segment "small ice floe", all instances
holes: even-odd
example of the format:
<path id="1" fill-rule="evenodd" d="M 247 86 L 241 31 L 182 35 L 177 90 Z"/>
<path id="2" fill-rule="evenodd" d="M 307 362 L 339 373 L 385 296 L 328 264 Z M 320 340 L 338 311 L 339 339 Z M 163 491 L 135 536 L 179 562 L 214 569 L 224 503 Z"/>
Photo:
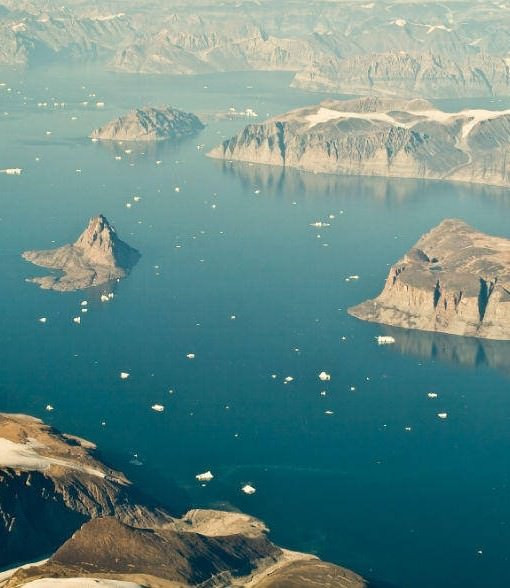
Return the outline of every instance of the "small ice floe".
<path id="1" fill-rule="evenodd" d="M 81 307 L 81 311 L 82 313 L 86 313 L 88 312 L 88 308 L 84 307 L 82 309 Z"/>
<path id="2" fill-rule="evenodd" d="M 334 415 L 334 411 L 330 410 L 327 410 L 323 413 L 327 416 L 331 416 Z"/>
<path id="3" fill-rule="evenodd" d="M 163 405 L 159 404 L 155 404 L 151 407 L 153 411 L 160 412 L 164 412 L 165 408 Z"/>
<path id="4" fill-rule="evenodd" d="M 351 386 L 350 389 L 350 391 L 356 391 L 356 387 L 355 386 Z"/>
<path id="5" fill-rule="evenodd" d="M 294 377 L 290 376 L 288 376 L 284 378 L 284 383 L 287 384 L 293 381 L 294 381 Z"/>
<path id="6" fill-rule="evenodd" d="M 137 195 L 133 196 L 133 201 L 135 202 L 139 202 L 141 201 L 141 197 Z"/>
<path id="7" fill-rule="evenodd" d="M 74 323 L 79 324 L 81 323 L 81 318 L 79 315 L 78 317 L 74 317 L 73 320 Z"/>
<path id="8" fill-rule="evenodd" d="M 403 429 L 407 432 L 413 431 L 412 430 L 411 426 L 407 426 Z"/>
<path id="9" fill-rule="evenodd" d="M 251 495 L 255 493 L 256 491 L 256 490 L 252 485 L 248 484 L 246 484 L 241 488 L 242 492 L 248 495 Z"/>
<path id="10" fill-rule="evenodd" d="M 394 344 L 396 341 L 394 337 L 390 336 L 384 336 L 380 335 L 375 337 L 376 340 L 378 345 L 385 345 Z"/>
<path id="11" fill-rule="evenodd" d="M 105 103 L 101 101 L 97 101 L 99 102 L 96 102 L 96 107 L 99 108 L 103 108 L 105 105 Z"/>
<path id="12" fill-rule="evenodd" d="M 318 378 L 322 381 L 330 381 L 331 379 L 331 375 L 328 373 L 324 371 L 323 370 L 320 374 L 319 372 Z"/>
<path id="13" fill-rule="evenodd" d="M 348 280 L 359 280 L 360 275 L 350 275 L 349 277 L 348 275 Z"/>
<path id="14" fill-rule="evenodd" d="M 254 192 L 255 195 L 257 195 L 261 193 L 261 190 L 260 189 L 256 189 Z"/>
<path id="15" fill-rule="evenodd" d="M 321 396 L 325 397 L 327 394 L 327 392 L 325 391 L 321 391 L 320 394 Z"/>
<path id="16" fill-rule="evenodd" d="M 131 208 L 132 206 L 133 205 L 129 202 L 124 205 L 128 208 Z"/>
<path id="17" fill-rule="evenodd" d="M 120 373 L 120 378 L 123 380 L 125 380 L 129 378 L 130 377 L 130 373 L 122 371 Z"/>
<path id="18" fill-rule="evenodd" d="M 310 223 L 310 226 L 317 228 L 329 227 L 330 225 L 331 224 L 320 221 L 316 221 L 312 223 Z"/>
<path id="19" fill-rule="evenodd" d="M 51 404 L 47 404 L 45 408 L 46 411 L 51 412 L 55 409 L 54 408 Z"/>
<path id="20" fill-rule="evenodd" d="M 7 169 L 0 170 L 0 173 L 3 173 L 7 175 L 21 175 L 23 171 L 23 169 L 21 168 L 5 168 Z"/>
<path id="21" fill-rule="evenodd" d="M 427 397 L 433 399 L 438 397 L 438 394 L 434 392 L 428 392 L 427 395 Z"/>
<path id="22" fill-rule="evenodd" d="M 214 477 L 214 476 L 210 470 L 207 471 L 196 475 L 195 477 L 198 481 L 203 482 L 207 482 L 211 481 Z"/>
<path id="23" fill-rule="evenodd" d="M 230 318 L 230 320 L 236 320 L 237 316 L 235 315 L 231 315 Z"/>
<path id="24" fill-rule="evenodd" d="M 81 301 L 80 305 L 83 307 L 87 306 L 88 305 L 88 301 L 86 300 L 82 300 L 84 301 Z"/>
<path id="25" fill-rule="evenodd" d="M 40 323 L 45 324 L 47 321 L 47 317 L 40 317 L 38 320 Z"/>
<path id="26" fill-rule="evenodd" d="M 107 294 L 101 294 L 100 298 L 101 302 L 105 303 L 108 302 L 114 298 L 114 294 L 113 293 L 109 293 Z"/>
<path id="27" fill-rule="evenodd" d="M 441 419 L 447 419 L 448 415 L 448 413 L 446 412 L 440 412 L 442 413 L 438 413 L 437 416 Z"/>
<path id="28" fill-rule="evenodd" d="M 191 360 L 191 359 L 195 359 L 196 355 L 193 353 L 188 353 L 186 356 L 187 358 Z"/>
<path id="29" fill-rule="evenodd" d="M 116 157 L 115 155 L 115 160 L 120 161 L 122 160 L 122 157 L 117 155 Z"/>
<path id="30" fill-rule="evenodd" d="M 181 189 L 179 186 L 176 186 L 174 189 L 175 192 L 179 193 Z"/>

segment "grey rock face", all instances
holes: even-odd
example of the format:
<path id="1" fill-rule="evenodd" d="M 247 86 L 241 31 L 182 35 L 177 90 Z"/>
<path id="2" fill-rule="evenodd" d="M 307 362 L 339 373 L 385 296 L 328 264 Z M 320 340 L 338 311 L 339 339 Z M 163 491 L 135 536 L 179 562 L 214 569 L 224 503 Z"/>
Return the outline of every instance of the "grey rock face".
<path id="1" fill-rule="evenodd" d="M 137 251 L 118 238 L 114 229 L 102 214 L 91 219 L 87 228 L 74 244 L 69 244 L 52 250 L 28 251 L 23 253 L 23 258 L 39 266 L 60 271 L 63 275 L 53 275 L 32 278 L 30 281 L 37 284 L 44 289 L 51 289 L 59 291 L 73 291 L 100 285 L 125 277 L 141 256 Z"/>
<path id="2" fill-rule="evenodd" d="M 480 54 L 451 56 L 438 54 L 420 53 L 393 52 L 380 54 L 356 55 L 341 59 L 333 57 L 320 61 L 297 73 L 292 83 L 293 87 L 316 91 L 387 96 L 439 98 L 505 96 L 510 90 L 510 81 L 508 65 L 504 57 Z"/>
<path id="3" fill-rule="evenodd" d="M 361 319 L 405 328 L 498 340 L 510 340 L 510 240 L 483 234 L 461 221 L 448 219 L 423 236 L 409 252 L 391 268 L 384 289 L 378 297 L 349 309 L 350 314 Z"/>
<path id="4" fill-rule="evenodd" d="M 361 99 L 342 101 L 326 101 L 317 106 L 296 110 L 258 124 L 248 125 L 238 134 L 211 151 L 208 156 L 221 159 L 275 165 L 316 172 L 354 175 L 440 179 L 505 186 L 510 185 L 510 172 L 507 161 L 507 152 L 510 148 L 510 111 L 467 110 L 455 113 L 446 113 L 435 108 L 425 100 L 403 100 L 369 97 Z"/>
<path id="5" fill-rule="evenodd" d="M 148 107 L 144 107 L 133 111 L 92 132 L 90 136 L 92 139 L 114 141 L 146 141 L 175 140 L 192 135 L 205 128 L 200 119 L 193 114 L 184 112 L 173 108 L 160 109 Z"/>

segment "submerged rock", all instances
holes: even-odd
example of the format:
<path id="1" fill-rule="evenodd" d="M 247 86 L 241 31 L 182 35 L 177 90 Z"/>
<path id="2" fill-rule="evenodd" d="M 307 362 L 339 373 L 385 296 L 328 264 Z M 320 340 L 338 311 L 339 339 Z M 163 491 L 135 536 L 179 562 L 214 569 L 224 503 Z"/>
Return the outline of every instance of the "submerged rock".
<path id="1" fill-rule="evenodd" d="M 140 109 L 136 109 L 96 130 L 91 133 L 90 138 L 97 140 L 110 141 L 148 141 L 175 140 L 193 135 L 205 127 L 198 117 L 191 113 L 184 112 L 170 107 L 163 109 L 145 107 Z"/>
<path id="2" fill-rule="evenodd" d="M 510 147 L 510 110 L 465 110 L 458 112 L 445 112 L 434 107 L 430 102 L 421 99 L 405 100 L 385 98 L 368 97 L 354 100 L 329 100 L 315 106 L 302 108 L 270 119 L 260 124 L 250 124 L 235 136 L 225 141 L 207 154 L 213 158 L 294 168 L 306 171 L 348 175 L 439 179 L 505 186 L 510 186 L 510 163 L 507 159 L 507 152 Z"/>
<path id="3" fill-rule="evenodd" d="M 391 268 L 382 293 L 376 298 L 349 309 L 350 314 L 360 319 L 399 327 L 489 339 L 510 340 L 510 240 L 481 233 L 460 220 L 447 219 L 421 238 L 411 250 Z"/>
<path id="4" fill-rule="evenodd" d="M 24 252 L 22 257 L 36 265 L 61 271 L 63 275 L 53 275 L 33 278 L 29 280 L 44 289 L 51 289 L 59 291 L 73 291 L 103 284 L 125 277 L 140 258 L 140 253 L 118 238 L 115 230 L 102 214 L 91 219 L 87 228 L 74 244 L 68 244 L 56 249 Z"/>

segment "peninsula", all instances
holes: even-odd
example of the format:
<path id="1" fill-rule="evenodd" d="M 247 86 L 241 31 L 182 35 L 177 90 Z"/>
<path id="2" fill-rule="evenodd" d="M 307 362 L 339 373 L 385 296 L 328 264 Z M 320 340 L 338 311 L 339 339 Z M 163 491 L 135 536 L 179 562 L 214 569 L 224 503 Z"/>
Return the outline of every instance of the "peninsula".
<path id="1" fill-rule="evenodd" d="M 510 165 L 506 153 L 510 146 L 510 110 L 466 110 L 452 113 L 439 110 L 426 100 L 416 99 L 409 101 L 385 98 L 368 97 L 354 100 L 327 100 L 316 106 L 298 109 L 257 124 L 249 124 L 241 132 L 210 151 L 208 155 L 213 158 L 279 166 L 313 172 L 350 175 L 419 178 L 448 180 L 505 186 L 510 186 Z"/>
<path id="2" fill-rule="evenodd" d="M 350 314 L 360 319 L 404 328 L 497 340 L 510 340 L 510 240 L 481 233 L 460 220 L 447 219 L 422 237 L 390 270 L 383 290 L 377 298 L 365 302 L 348 310 Z"/>
<path id="3" fill-rule="evenodd" d="M 1 566 L 45 556 L 49 552 L 56 551 L 47 561 L 22 569 L 0 574 L 0 586 L 7 588 L 25 586 L 82 586 L 88 582 L 98 586 L 123 588 L 181 588 L 197 586 L 268 588 L 304 585 L 331 588 L 366 588 L 366 583 L 360 576 L 342 567 L 323 562 L 314 556 L 285 550 L 275 545 L 268 539 L 266 525 L 247 514 L 210 510 L 192 510 L 180 518 L 171 517 L 163 510 L 140 503 L 134 489 L 124 475 L 105 466 L 94 457 L 95 445 L 73 436 L 60 434 L 32 416 L 0 414 L 0 514 Z"/>
<path id="4" fill-rule="evenodd" d="M 38 266 L 60 271 L 63 275 L 53 275 L 32 278 L 28 281 L 38 284 L 41 288 L 62 291 L 73 291 L 100 285 L 125 277 L 136 263 L 140 256 L 139 252 L 120 240 L 115 230 L 102 214 L 91 219 L 88 226 L 75 243 L 49 250 L 33 251 L 27 251 L 22 254 L 23 258 Z"/>

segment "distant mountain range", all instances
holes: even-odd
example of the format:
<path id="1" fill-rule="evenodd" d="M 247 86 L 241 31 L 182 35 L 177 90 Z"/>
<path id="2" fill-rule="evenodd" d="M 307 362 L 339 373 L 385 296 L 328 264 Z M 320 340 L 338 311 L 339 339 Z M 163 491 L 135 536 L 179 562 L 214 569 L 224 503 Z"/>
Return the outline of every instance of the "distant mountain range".
<path id="1" fill-rule="evenodd" d="M 336 93 L 436 97 L 479 97 L 509 95 L 510 73 L 507 56 L 510 39 L 510 5 L 490 2 L 452 2 L 423 4 L 411 2 L 339 2 L 291 0 L 276 3 L 264 2 L 143 2 L 124 0 L 104 3 L 75 0 L 65 2 L 4 0 L 0 4 L 0 64 L 34 66 L 52 63 L 96 62 L 116 71 L 159 74 L 193 74 L 221 71 L 257 70 L 295 72 L 294 87 Z"/>

